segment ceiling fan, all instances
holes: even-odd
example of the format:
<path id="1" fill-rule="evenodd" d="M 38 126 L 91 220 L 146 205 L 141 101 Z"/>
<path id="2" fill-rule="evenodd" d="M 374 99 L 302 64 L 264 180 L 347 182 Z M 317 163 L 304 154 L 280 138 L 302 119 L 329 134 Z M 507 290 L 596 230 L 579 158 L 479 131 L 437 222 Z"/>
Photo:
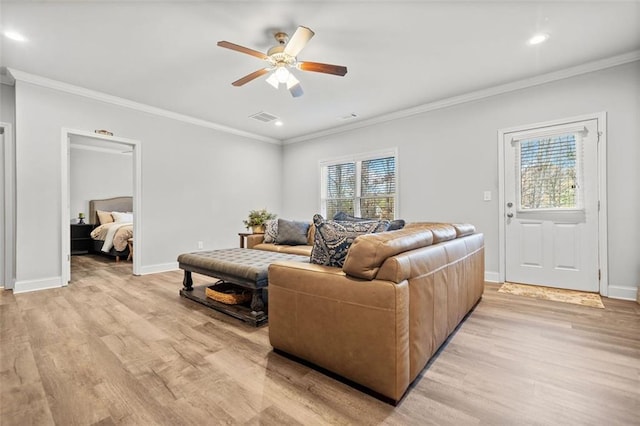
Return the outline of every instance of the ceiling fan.
<path id="1" fill-rule="evenodd" d="M 277 89 L 281 83 L 285 84 L 294 98 L 303 95 L 301 84 L 289 70 L 295 68 L 302 70 L 344 76 L 347 72 L 347 68 L 343 66 L 297 60 L 297 56 L 307 43 L 315 34 L 311 29 L 300 25 L 290 39 L 286 33 L 278 32 L 273 35 L 279 44 L 268 50 L 266 54 L 249 48 L 225 41 L 219 41 L 216 45 L 257 57 L 266 61 L 268 66 L 247 75 L 233 82 L 232 85 L 238 87 L 266 74 L 273 71 L 266 81 Z"/>

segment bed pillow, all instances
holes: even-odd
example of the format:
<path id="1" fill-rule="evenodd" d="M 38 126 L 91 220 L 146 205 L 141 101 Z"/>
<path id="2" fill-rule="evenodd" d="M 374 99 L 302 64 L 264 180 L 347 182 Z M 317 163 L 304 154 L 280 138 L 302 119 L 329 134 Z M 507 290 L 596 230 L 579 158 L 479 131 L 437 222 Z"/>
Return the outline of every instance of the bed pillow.
<path id="1" fill-rule="evenodd" d="M 360 235 L 386 231 L 391 223 L 387 220 L 355 221 L 343 221 L 325 220 L 321 215 L 317 214 L 313 217 L 313 222 L 316 228 L 313 247 L 310 259 L 311 264 L 312 263 L 337 267 L 342 267 L 346 258 L 348 250 L 355 239 Z"/>
<path id="2" fill-rule="evenodd" d="M 273 219 L 275 220 L 268 220 L 265 222 L 265 226 L 264 243 L 275 243 L 278 232 L 278 220 Z"/>
<path id="3" fill-rule="evenodd" d="M 99 225 L 110 223 L 114 222 L 114 220 L 111 212 L 110 212 L 99 210 L 96 211 L 98 217 L 99 223 Z"/>
<path id="4" fill-rule="evenodd" d="M 307 222 L 294 221 L 282 219 L 278 219 L 277 234 L 275 241 L 276 244 L 285 245 L 307 245 L 307 236 L 310 224 Z"/>
<path id="5" fill-rule="evenodd" d="M 133 222 L 133 213 L 117 212 L 112 212 L 112 217 L 113 215 L 114 222 L 118 223 L 125 222 Z"/>

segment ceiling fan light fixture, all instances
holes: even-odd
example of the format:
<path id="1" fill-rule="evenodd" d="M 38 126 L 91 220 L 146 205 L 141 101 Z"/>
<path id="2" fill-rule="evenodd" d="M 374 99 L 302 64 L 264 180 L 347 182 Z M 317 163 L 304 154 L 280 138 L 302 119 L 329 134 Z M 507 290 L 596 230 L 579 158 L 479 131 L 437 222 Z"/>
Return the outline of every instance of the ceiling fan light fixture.
<path id="1" fill-rule="evenodd" d="M 292 73 L 289 73 L 289 76 L 286 82 L 287 86 L 287 89 L 291 89 L 294 86 L 299 84 L 299 80 L 295 78 Z"/>
<path id="2" fill-rule="evenodd" d="M 275 88 L 276 89 L 280 88 L 279 87 L 279 82 L 275 74 L 276 73 L 272 73 L 265 81 Z"/>
<path id="3" fill-rule="evenodd" d="M 281 83 L 287 83 L 291 75 L 291 73 L 283 66 L 279 66 L 274 73 L 275 77 L 276 77 L 278 82 Z"/>

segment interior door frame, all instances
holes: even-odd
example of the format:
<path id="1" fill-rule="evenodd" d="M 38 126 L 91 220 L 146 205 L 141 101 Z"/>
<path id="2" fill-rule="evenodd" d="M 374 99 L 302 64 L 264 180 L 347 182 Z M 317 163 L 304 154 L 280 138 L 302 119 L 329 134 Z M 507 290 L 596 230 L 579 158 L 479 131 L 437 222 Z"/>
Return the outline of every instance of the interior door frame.
<path id="1" fill-rule="evenodd" d="M 70 213 L 69 209 L 70 199 L 69 161 L 70 147 L 70 137 L 75 136 L 80 136 L 128 145 L 132 148 L 133 162 L 133 207 L 134 213 L 133 228 L 133 236 L 135 243 L 135 254 L 133 258 L 133 275 L 140 275 L 142 251 L 142 234 L 141 223 L 142 209 L 141 172 L 142 145 L 140 141 L 131 139 L 98 134 L 94 132 L 67 128 L 62 128 L 61 183 L 61 272 L 61 282 L 62 286 L 68 285 L 70 278 Z"/>
<path id="2" fill-rule="evenodd" d="M 2 165 L 4 169 L 4 206 L 5 210 L 4 221 L 0 226 L 4 226 L 4 258 L 0 260 L 3 264 L 4 275 L 1 280 L 4 285 L 4 289 L 13 289 L 15 284 L 15 160 L 12 127 L 11 123 L 0 122 L 0 126 L 3 130 L 4 134 L 4 164 Z"/>
<path id="3" fill-rule="evenodd" d="M 498 191 L 499 209 L 499 282 L 504 282 L 506 277 L 506 213 L 505 204 L 507 196 L 505 192 L 505 163 L 504 140 L 505 134 L 538 128 L 554 126 L 575 122 L 591 120 L 597 120 L 598 137 L 597 144 L 597 158 L 598 187 L 597 191 L 599 203 L 598 216 L 598 258 L 600 274 L 599 293 L 603 296 L 608 296 L 608 246 L 607 223 L 607 163 L 606 152 L 607 130 L 606 112 L 599 112 L 584 115 L 543 122 L 517 126 L 498 130 L 498 156 L 499 187 Z"/>

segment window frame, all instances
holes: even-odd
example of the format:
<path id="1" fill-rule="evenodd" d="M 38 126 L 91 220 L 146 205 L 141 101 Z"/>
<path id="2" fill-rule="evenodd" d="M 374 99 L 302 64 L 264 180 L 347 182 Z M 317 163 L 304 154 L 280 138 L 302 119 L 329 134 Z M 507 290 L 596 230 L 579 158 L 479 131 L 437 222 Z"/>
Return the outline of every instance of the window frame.
<path id="1" fill-rule="evenodd" d="M 334 165 L 349 163 L 355 163 L 355 190 L 353 198 L 354 211 L 353 215 L 357 217 L 362 217 L 360 211 L 360 199 L 369 197 L 362 197 L 361 178 L 362 180 L 362 162 L 364 161 L 389 157 L 394 157 L 395 192 L 391 198 L 393 198 L 393 219 L 399 218 L 399 199 L 398 195 L 399 189 L 399 177 L 398 172 L 399 168 L 398 149 L 396 148 L 367 152 L 321 160 L 319 162 L 320 186 L 320 203 L 319 210 L 322 216 L 327 218 L 327 200 L 328 178 L 327 168 Z"/>

